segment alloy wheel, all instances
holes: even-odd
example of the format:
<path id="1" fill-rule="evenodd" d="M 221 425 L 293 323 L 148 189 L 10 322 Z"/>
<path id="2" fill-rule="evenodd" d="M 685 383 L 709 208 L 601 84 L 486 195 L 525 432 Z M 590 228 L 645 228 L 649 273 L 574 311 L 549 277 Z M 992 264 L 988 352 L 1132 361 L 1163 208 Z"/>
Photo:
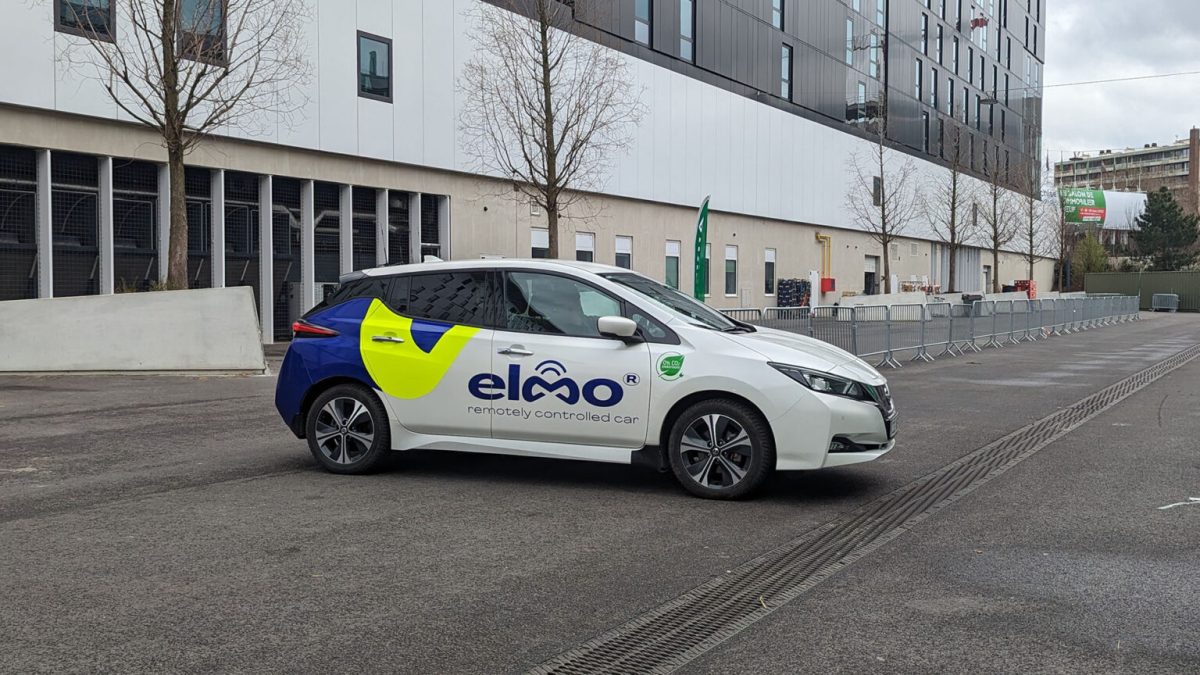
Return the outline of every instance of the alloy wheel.
<path id="1" fill-rule="evenodd" d="M 685 471 L 692 480 L 705 488 L 726 489 L 738 484 L 744 479 L 750 467 L 754 449 L 750 438 L 743 426 L 730 417 L 722 414 L 707 414 L 696 419 L 687 426 L 680 441 L 680 453 Z"/>
<path id="2" fill-rule="evenodd" d="M 316 418 L 315 438 L 316 444 L 323 455 L 333 462 L 339 464 L 352 464 L 369 452 L 374 443 L 375 437 L 374 421 L 366 405 L 356 399 L 347 397 L 339 397 L 330 400 L 323 406 Z"/>

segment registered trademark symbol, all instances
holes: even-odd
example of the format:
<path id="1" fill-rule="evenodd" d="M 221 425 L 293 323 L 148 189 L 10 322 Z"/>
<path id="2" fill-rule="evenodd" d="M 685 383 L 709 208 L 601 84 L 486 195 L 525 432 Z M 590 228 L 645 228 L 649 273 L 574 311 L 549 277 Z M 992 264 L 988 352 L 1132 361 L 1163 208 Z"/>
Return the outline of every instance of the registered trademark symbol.
<path id="1" fill-rule="evenodd" d="M 641 381 L 638 375 L 634 373 L 627 373 L 624 377 L 625 384 L 630 385 L 636 385 Z"/>

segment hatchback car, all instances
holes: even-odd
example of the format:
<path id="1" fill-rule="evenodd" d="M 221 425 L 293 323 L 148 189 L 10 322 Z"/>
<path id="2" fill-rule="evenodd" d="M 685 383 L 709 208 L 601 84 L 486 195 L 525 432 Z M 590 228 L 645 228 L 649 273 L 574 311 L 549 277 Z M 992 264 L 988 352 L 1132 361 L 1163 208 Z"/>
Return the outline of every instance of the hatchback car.
<path id="1" fill-rule="evenodd" d="M 814 469 L 871 461 L 893 449 L 896 413 L 884 377 L 852 354 L 808 337 L 738 322 L 669 287 L 627 269 L 572 261 L 481 260 L 466 262 L 438 262 L 366 270 L 344 276 L 336 292 L 293 324 L 294 337 L 280 369 L 276 397 L 277 410 L 297 437 L 306 439 L 314 458 L 331 472 L 353 474 L 371 471 L 392 450 L 450 450 L 647 465 L 672 472 L 684 489 L 701 497 L 727 499 L 749 496 L 776 470 Z"/>

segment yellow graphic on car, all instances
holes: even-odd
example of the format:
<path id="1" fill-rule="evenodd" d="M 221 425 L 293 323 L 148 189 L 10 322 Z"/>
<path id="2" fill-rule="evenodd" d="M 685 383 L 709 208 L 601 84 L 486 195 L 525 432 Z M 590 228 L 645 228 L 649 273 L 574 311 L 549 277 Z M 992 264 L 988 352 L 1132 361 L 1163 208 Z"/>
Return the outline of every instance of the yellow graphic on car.
<path id="1" fill-rule="evenodd" d="M 436 388 L 469 340 L 478 332 L 478 328 L 405 317 L 395 313 L 379 300 L 374 299 L 362 323 L 360 333 L 360 350 L 365 368 L 378 386 L 388 395 L 402 399 L 415 399 L 426 395 Z"/>

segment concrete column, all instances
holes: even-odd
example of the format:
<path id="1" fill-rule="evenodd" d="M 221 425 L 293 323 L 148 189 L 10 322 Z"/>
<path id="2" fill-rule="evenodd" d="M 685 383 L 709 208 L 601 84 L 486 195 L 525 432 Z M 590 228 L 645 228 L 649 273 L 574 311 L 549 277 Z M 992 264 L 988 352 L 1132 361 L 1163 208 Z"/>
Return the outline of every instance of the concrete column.
<path id="1" fill-rule="evenodd" d="M 210 190 L 211 197 L 210 218 L 211 238 L 210 267 L 212 277 L 211 288 L 225 288 L 225 194 L 224 169 L 212 169 L 211 173 Z"/>
<path id="2" fill-rule="evenodd" d="M 259 262 L 259 301 L 258 305 L 261 329 L 261 337 L 263 344 L 272 344 L 274 340 L 274 301 L 275 291 L 273 287 L 274 280 L 273 267 L 273 181 L 270 175 L 259 176 L 258 198 L 259 242 L 260 255 Z"/>
<path id="3" fill-rule="evenodd" d="M 389 190 L 379 188 L 376 192 L 376 264 L 381 266 L 388 264 L 389 209 Z"/>
<path id="4" fill-rule="evenodd" d="M 158 167 L 157 189 L 158 193 L 157 210 L 157 233 L 158 269 L 159 283 L 165 284 L 168 277 L 171 212 L 170 175 L 168 164 L 163 164 Z"/>
<path id="5" fill-rule="evenodd" d="M 115 293 L 113 235 L 114 219 L 113 194 L 113 162 L 110 156 L 98 157 L 98 228 L 99 281 L 98 288 L 99 295 Z"/>
<path id="6" fill-rule="evenodd" d="M 38 298 L 53 298 L 53 256 L 51 180 L 51 150 L 37 150 L 36 235 L 38 255 Z"/>
<path id="7" fill-rule="evenodd" d="M 440 257 L 445 260 L 451 260 L 450 233 L 451 217 L 450 200 L 450 196 L 442 196 L 438 198 L 438 233 L 440 245 Z"/>
<path id="8" fill-rule="evenodd" d="M 347 274 L 353 271 L 353 186 L 344 184 L 340 186 L 339 197 L 339 274 Z"/>
<path id="9" fill-rule="evenodd" d="M 314 199 L 314 182 L 306 179 L 301 186 L 301 235 L 300 239 L 301 257 L 301 311 L 306 312 L 316 304 L 315 297 L 315 228 Z"/>
<path id="10" fill-rule="evenodd" d="M 422 262 L 421 241 L 421 193 L 413 192 L 409 194 L 409 218 L 410 240 L 410 262 L 414 263 L 418 263 Z"/>

